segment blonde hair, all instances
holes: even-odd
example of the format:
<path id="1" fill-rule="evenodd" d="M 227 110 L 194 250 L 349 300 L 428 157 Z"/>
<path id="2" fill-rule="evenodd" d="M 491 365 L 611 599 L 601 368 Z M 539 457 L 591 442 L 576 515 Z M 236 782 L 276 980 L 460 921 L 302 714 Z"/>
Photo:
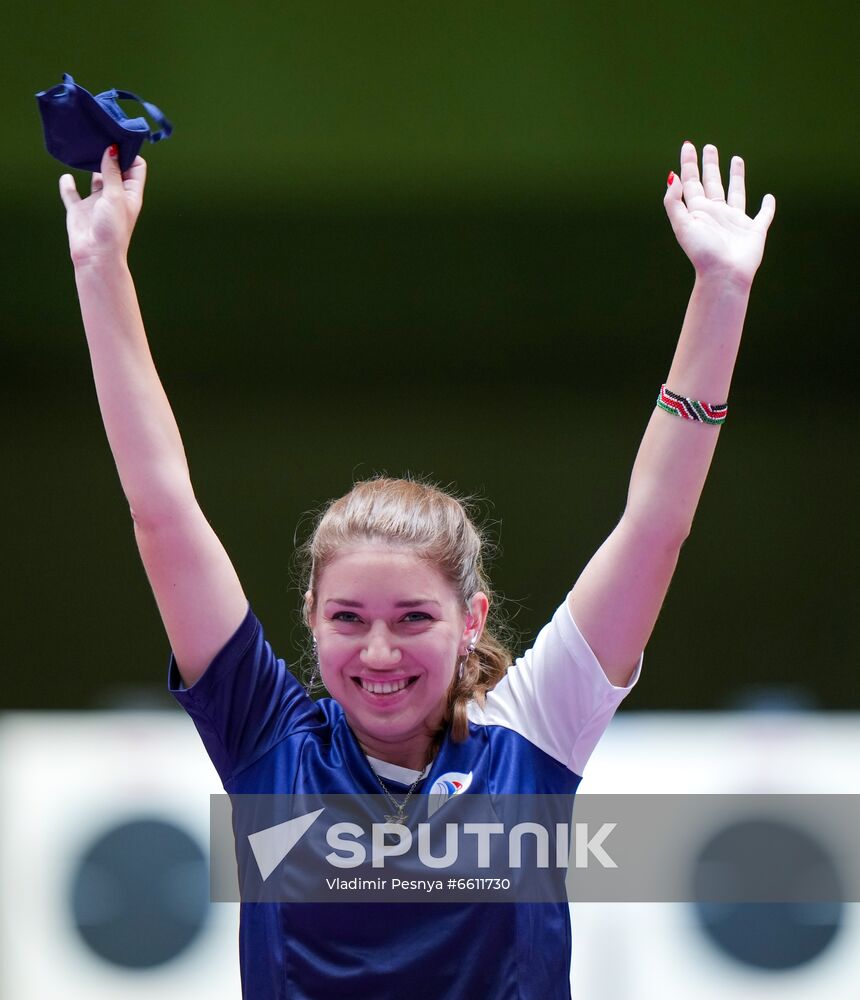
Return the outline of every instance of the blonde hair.
<path id="1" fill-rule="evenodd" d="M 466 655 L 449 688 L 444 723 L 439 738 L 449 724 L 454 741 L 460 742 L 468 737 L 467 705 L 473 697 L 483 704 L 484 696 L 504 676 L 513 658 L 503 637 L 509 632 L 495 606 L 484 564 L 483 552 L 489 545 L 470 514 L 465 501 L 432 484 L 412 479 L 378 477 L 356 483 L 348 494 L 329 503 L 316 520 L 312 534 L 296 551 L 301 565 L 302 591 L 316 601 L 316 582 L 327 563 L 344 546 L 358 542 L 380 542 L 407 548 L 442 572 L 467 609 L 474 594 L 483 590 L 491 600 L 492 620 L 483 631 L 473 652 Z M 302 610 L 306 625 L 308 609 L 306 601 Z"/>

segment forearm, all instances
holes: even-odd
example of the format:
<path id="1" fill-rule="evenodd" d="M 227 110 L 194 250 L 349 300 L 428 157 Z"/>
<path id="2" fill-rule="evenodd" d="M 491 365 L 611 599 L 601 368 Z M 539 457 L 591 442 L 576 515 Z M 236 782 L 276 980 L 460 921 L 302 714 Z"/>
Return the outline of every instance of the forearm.
<path id="1" fill-rule="evenodd" d="M 711 278 L 697 277 L 686 313 L 678 343 L 666 383 L 672 391 L 688 397 L 715 403 L 725 402 L 728 398 L 731 380 L 739 348 L 750 292 L 750 284 L 744 281 L 720 277 Z"/>
<path id="2" fill-rule="evenodd" d="M 717 443 L 720 426 L 691 422 L 655 407 L 642 441 L 632 472 L 625 516 L 639 528 L 680 544 L 689 532 Z M 728 401 L 732 375 L 738 352 L 750 291 L 749 283 L 727 279 L 697 277 L 666 383 L 669 389 L 684 396 L 716 404 Z"/>
<path id="3" fill-rule="evenodd" d="M 156 523 L 194 500 L 184 449 L 174 417 L 156 370 L 148 345 L 131 274 L 124 260 L 118 259 L 114 262 L 75 267 L 75 276 L 101 415 L 125 495 L 137 524 Z"/>

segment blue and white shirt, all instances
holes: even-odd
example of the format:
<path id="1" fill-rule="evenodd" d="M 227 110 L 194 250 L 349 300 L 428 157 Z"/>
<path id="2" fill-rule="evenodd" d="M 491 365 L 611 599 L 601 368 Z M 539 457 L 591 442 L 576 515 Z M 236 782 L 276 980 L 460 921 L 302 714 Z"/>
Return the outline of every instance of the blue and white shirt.
<path id="1" fill-rule="evenodd" d="M 569 998 L 570 926 L 567 903 L 477 903 L 266 903 L 241 903 L 240 962 L 244 1000 L 400 1000 L 405 996 L 420 998 L 519 1000 Z M 313 701 L 266 641 L 262 627 L 250 607 L 242 624 L 194 686 L 185 689 L 171 654 L 168 687 L 193 720 L 228 794 L 380 794 L 374 769 L 397 796 L 405 794 L 420 773 L 365 757 L 338 703 L 330 698 Z M 452 773 L 471 775 L 469 793 L 574 794 L 585 764 L 619 704 L 640 676 L 641 658 L 626 688 L 612 686 L 573 620 L 565 600 L 525 654 L 517 659 L 481 706 L 473 701 L 468 708 L 470 738 L 456 744 L 447 735 L 414 794 L 427 793 L 439 777 Z"/>

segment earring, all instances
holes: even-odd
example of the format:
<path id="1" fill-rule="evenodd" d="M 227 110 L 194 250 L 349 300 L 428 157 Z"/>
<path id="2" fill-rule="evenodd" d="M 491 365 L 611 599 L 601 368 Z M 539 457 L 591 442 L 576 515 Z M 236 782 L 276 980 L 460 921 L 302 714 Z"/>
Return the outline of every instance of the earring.
<path id="1" fill-rule="evenodd" d="M 320 671 L 318 650 L 316 636 L 312 636 L 312 648 L 313 664 L 310 676 L 305 684 L 305 691 L 308 697 L 313 697 L 314 690 L 320 679 Z"/>
<path id="2" fill-rule="evenodd" d="M 458 675 L 458 681 L 462 681 L 464 674 L 464 667 L 469 658 L 475 650 L 476 646 L 475 639 L 467 647 L 466 654 L 459 660 Z"/>

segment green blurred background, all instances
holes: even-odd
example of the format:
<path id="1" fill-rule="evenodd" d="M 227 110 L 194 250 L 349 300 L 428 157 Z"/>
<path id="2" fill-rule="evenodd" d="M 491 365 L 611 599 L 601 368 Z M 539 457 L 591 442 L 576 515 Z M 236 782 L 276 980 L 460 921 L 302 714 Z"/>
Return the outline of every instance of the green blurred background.
<path id="1" fill-rule="evenodd" d="M 4 317 L 2 387 L 4 498 L 4 708 L 98 707 L 141 699 L 164 705 L 167 644 L 134 546 L 131 525 L 98 417 L 56 183 L 64 168 L 45 153 L 34 94 L 71 73 L 87 90 L 128 89 L 161 106 L 176 126 L 170 142 L 142 150 L 150 165 L 146 202 L 130 257 L 153 350 L 182 429 L 198 496 L 231 555 L 277 650 L 289 660 L 298 646 L 297 595 L 290 567 L 294 532 L 304 514 L 373 472 L 419 473 L 481 497 L 502 544 L 493 575 L 525 643 L 536 633 L 621 513 L 631 462 L 672 354 L 693 277 L 661 207 L 666 177 L 685 138 L 745 156 L 751 209 L 770 190 L 778 208 L 753 296 L 726 426 L 695 526 L 646 657 L 647 676 L 627 704 L 635 708 L 722 708 L 745 704 L 769 690 L 825 708 L 859 709 L 857 666 L 857 417 L 853 410 L 858 195 L 856 9 L 839 4 L 407 3 L 167 3 L 76 10 L 52 0 L 6 12 L 4 66 Z"/>

